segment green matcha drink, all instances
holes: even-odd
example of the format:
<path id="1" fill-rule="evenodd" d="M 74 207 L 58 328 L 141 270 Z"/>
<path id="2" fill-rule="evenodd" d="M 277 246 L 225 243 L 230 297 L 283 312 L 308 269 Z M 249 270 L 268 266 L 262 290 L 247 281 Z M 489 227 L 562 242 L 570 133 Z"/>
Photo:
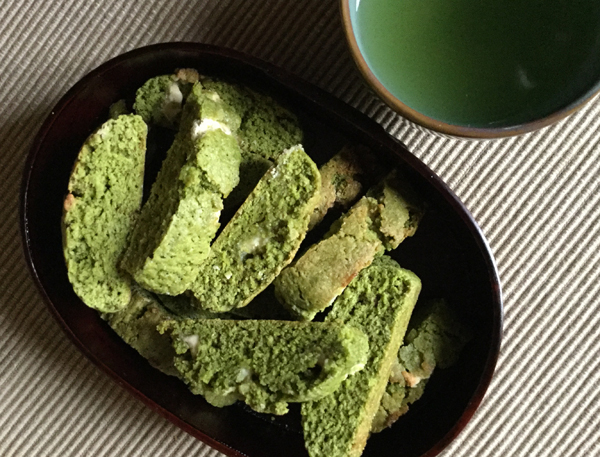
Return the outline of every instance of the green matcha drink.
<path id="1" fill-rule="evenodd" d="M 575 97 L 586 93 L 600 76 L 600 1 L 594 0 L 350 0 L 351 17 L 359 48 L 371 70 L 389 91 L 410 107 L 440 121 L 475 127 L 493 127 L 514 125 L 542 117 L 569 104 Z"/>

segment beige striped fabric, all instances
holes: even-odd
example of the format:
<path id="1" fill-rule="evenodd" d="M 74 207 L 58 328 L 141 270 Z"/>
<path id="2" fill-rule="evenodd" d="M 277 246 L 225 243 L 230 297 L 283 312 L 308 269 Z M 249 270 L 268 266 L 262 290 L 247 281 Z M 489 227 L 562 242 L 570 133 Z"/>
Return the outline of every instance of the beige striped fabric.
<path id="1" fill-rule="evenodd" d="M 0 5 L 0 456 L 218 456 L 217 452 L 177 428 L 132 397 L 76 351 L 52 319 L 29 277 L 22 252 L 18 222 L 18 196 L 23 164 L 34 134 L 60 96 L 87 72 L 108 59 L 136 47 L 164 41 L 197 41 L 230 47 L 274 63 L 319 86 L 374 118 L 444 179 L 470 209 L 488 239 L 497 260 L 505 299 L 505 335 L 496 375 L 482 405 L 466 429 L 443 453 L 444 457 L 555 457 L 600 457 L 600 102 L 596 101 L 563 122 L 539 132 L 515 138 L 483 142 L 446 139 L 418 130 L 394 114 L 364 87 L 345 46 L 336 0 L 275 1 L 187 0 L 59 1 L 1 0 Z"/>

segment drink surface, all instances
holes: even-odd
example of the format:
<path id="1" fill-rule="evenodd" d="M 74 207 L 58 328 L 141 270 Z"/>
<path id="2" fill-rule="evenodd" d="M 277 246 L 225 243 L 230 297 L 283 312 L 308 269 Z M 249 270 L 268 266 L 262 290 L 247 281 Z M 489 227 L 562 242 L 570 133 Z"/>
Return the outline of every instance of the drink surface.
<path id="1" fill-rule="evenodd" d="M 499 127 L 515 125 L 548 115 L 589 91 L 600 78 L 600 0 L 358 0 L 350 2 L 353 27 L 359 47 L 370 69 L 388 90 L 408 106 L 439 121 L 474 127 Z"/>

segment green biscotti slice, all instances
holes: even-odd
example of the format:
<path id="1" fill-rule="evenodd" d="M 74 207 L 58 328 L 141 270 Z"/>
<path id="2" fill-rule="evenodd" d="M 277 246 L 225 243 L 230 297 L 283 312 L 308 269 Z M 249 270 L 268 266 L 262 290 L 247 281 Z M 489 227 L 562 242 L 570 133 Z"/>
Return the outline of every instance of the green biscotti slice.
<path id="1" fill-rule="evenodd" d="M 386 172 L 377 157 L 375 157 L 367 147 L 360 145 L 353 145 L 347 144 L 320 168 L 322 183 L 321 198 L 311 218 L 309 228 L 311 229 L 321 222 L 330 209 L 336 206 L 346 210 L 357 200 L 364 186 L 369 186 L 372 182 L 377 182 L 385 176 Z"/>
<path id="2" fill-rule="evenodd" d="M 402 415 L 408 411 L 408 407 L 422 396 L 427 382 L 437 367 L 444 369 L 455 364 L 464 346 L 470 339 L 470 332 L 460 321 L 458 317 L 444 300 L 433 300 L 419 307 L 412 318 L 403 344 L 399 350 L 397 359 L 393 365 L 389 381 L 380 406 L 372 425 L 372 432 L 378 432 L 390 426 Z"/>
<path id="3" fill-rule="evenodd" d="M 198 81 L 199 75 L 194 69 L 181 69 L 170 75 L 163 75 L 152 78 L 145 82 L 143 86 L 138 89 L 133 107 L 136 113 L 142 117 L 147 124 L 155 124 L 173 129 L 176 129 L 180 121 L 183 103 L 190 92 L 193 84 Z"/>
<path id="4" fill-rule="evenodd" d="M 394 170 L 378 185 L 368 191 L 367 196 L 376 199 L 380 206 L 379 216 L 376 222 L 378 231 L 383 244 L 386 250 L 393 250 L 406 238 L 414 235 L 424 212 L 422 203 L 410 185 Z"/>
<path id="5" fill-rule="evenodd" d="M 339 321 L 362 330 L 369 338 L 369 356 L 363 370 L 345 381 L 332 395 L 301 405 L 302 423 L 306 447 L 311 457 L 353 457 L 361 454 L 369 435 L 373 418 L 379 406 L 389 378 L 391 368 L 397 354 L 421 288 L 421 281 L 411 272 L 401 268 L 386 255 L 374 260 L 372 265 L 362 271 L 337 300 L 325 321 L 330 322 Z"/>
<path id="6" fill-rule="evenodd" d="M 371 433 L 378 433 L 391 426 L 400 417 L 408 412 L 409 406 L 421 398 L 425 391 L 428 379 L 424 379 L 413 387 L 407 385 L 403 378 L 397 378 L 396 382 L 389 382 L 382 397 L 380 405 L 371 425 Z"/>
<path id="7" fill-rule="evenodd" d="M 204 88 L 218 93 L 221 99 L 235 110 L 239 115 L 242 120 L 250 108 L 253 103 L 251 92 L 248 88 L 237 84 L 204 76 L 201 77 L 201 82 Z"/>
<path id="8" fill-rule="evenodd" d="M 319 203 L 311 216 L 309 227 L 312 228 L 322 221 L 328 211 L 337 203 L 342 207 L 346 207 L 355 201 L 362 189 L 362 185 L 359 178 L 363 171 L 355 152 L 351 147 L 346 146 L 326 163 L 320 169 L 322 184 L 321 197 Z"/>
<path id="9" fill-rule="evenodd" d="M 387 250 L 394 249 L 405 237 L 414 234 L 421 214 L 418 207 L 405 198 L 399 191 L 395 180 L 391 175 L 353 206 L 348 213 L 335 223 L 323 240 L 312 246 L 294 263 L 282 271 L 274 283 L 277 298 L 296 319 L 312 320 L 317 313 L 327 308 L 361 270 L 371 264 L 374 258 Z"/>
<path id="10" fill-rule="evenodd" d="M 63 251 L 70 281 L 75 292 L 86 305 L 104 312 L 113 312 L 126 306 L 131 297 L 130 282 L 117 270 L 117 264 L 126 246 L 128 236 L 135 220 L 141 203 L 147 130 L 146 125 L 139 116 L 127 115 L 108 121 L 86 140 L 79 154 L 68 184 L 69 193 L 64 202 L 63 225 Z"/>
<path id="11" fill-rule="evenodd" d="M 269 96 L 238 85 L 218 80 L 204 78 L 201 83 L 207 88 L 215 91 L 240 114 L 242 120 L 240 128 L 237 134 L 239 142 L 243 155 L 250 154 L 257 154 L 265 159 L 271 160 L 275 159 L 285 150 L 302 142 L 303 133 L 296 116 Z"/>
<path id="12" fill-rule="evenodd" d="M 171 333 L 176 353 L 175 366 L 193 393 L 202 395 L 214 406 L 225 406 L 239 400 L 245 401 L 255 411 L 282 414 L 287 413 L 287 403 L 308 401 L 320 398 L 333 392 L 345 378 L 363 368 L 368 350 L 368 341 L 362 331 L 339 323 L 304 323 L 288 321 L 249 320 L 239 321 L 214 319 L 175 321 L 166 323 L 159 329 Z"/>
<path id="13" fill-rule="evenodd" d="M 300 146 L 294 146 L 279 156 L 274 167 L 266 173 L 247 199 L 212 245 L 209 256 L 202 264 L 196 280 L 190 289 L 201 308 L 215 312 L 224 312 L 247 305 L 254 297 L 268 286 L 279 273 L 293 258 L 306 234 L 310 216 L 318 200 L 321 182 L 319 172 L 315 164 Z"/>
<path id="14" fill-rule="evenodd" d="M 149 293 L 133 285 L 131 298 L 126 307 L 114 313 L 108 313 L 102 314 L 102 318 L 106 320 L 113 330 L 129 345 L 133 348 L 153 366 L 164 373 L 173 376 L 179 376 L 173 361 L 175 353 L 169 337 L 158 332 L 157 326 L 163 322 L 169 320 L 177 319 L 178 317 L 166 309 Z"/>
<path id="15" fill-rule="evenodd" d="M 378 203 L 373 199 L 364 197 L 344 216 L 329 236 L 311 247 L 297 260 L 290 266 L 284 269 L 274 282 L 276 297 L 293 316 L 302 320 L 312 320 L 317 313 L 332 304 L 335 299 L 361 270 L 369 265 L 376 256 L 383 253 L 384 249 L 377 232 L 373 228 L 375 216 L 378 210 Z"/>
<path id="16" fill-rule="evenodd" d="M 240 129 L 240 146 L 243 152 L 257 153 L 267 159 L 275 159 L 285 150 L 296 144 L 302 143 L 303 132 L 295 115 L 283 107 L 269 96 L 251 91 L 253 102 L 248 112 L 244 115 Z"/>
<path id="17" fill-rule="evenodd" d="M 240 150 L 232 134 L 239 126 L 239 118 L 228 105 L 222 102 L 215 92 L 203 91 L 201 85 L 195 84 L 186 102 L 180 128 L 154 183 L 148 200 L 143 207 L 121 265 L 143 287 L 154 292 L 176 296 L 186 291 L 198 274 L 198 267 L 208 254 L 211 242 L 219 226 L 219 218 L 223 205 L 222 198 L 229 194 L 239 180 Z"/>

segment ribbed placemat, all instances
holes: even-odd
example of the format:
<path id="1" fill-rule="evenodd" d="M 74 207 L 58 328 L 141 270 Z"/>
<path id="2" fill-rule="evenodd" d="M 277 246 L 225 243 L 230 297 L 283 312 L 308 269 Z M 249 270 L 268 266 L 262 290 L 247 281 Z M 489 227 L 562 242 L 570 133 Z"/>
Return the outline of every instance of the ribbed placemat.
<path id="1" fill-rule="evenodd" d="M 479 142 L 445 139 L 418 130 L 389 110 L 365 88 L 352 63 L 341 31 L 337 0 L 292 2 L 272 1 L 89 1 L 41 2 L 30 0 L 0 1 L 0 231 L 0 456 L 213 456 L 220 455 L 142 405 L 80 355 L 55 324 L 29 278 L 22 252 L 18 222 L 18 195 L 23 164 L 34 134 L 59 97 L 87 72 L 111 57 L 140 46 L 163 41 L 196 41 L 227 46 L 270 61 L 323 88 L 377 120 L 445 180 L 475 215 L 495 254 L 503 286 L 505 302 L 505 335 L 497 372 L 483 404 L 467 428 L 444 453 L 444 457 L 505 456 L 600 456 L 600 192 L 600 103 L 596 101 L 565 121 L 537 133 L 504 140 Z"/>

